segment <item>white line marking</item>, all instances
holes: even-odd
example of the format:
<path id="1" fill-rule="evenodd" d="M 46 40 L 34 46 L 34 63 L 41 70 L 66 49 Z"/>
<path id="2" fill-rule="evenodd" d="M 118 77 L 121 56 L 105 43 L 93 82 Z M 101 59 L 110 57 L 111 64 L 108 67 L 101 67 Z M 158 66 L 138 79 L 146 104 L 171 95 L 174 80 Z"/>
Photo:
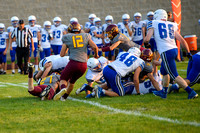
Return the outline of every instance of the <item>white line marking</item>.
<path id="1" fill-rule="evenodd" d="M 70 100 L 80 102 L 88 104 L 99 107 L 100 108 L 106 109 L 107 110 L 112 111 L 116 113 L 120 113 L 128 115 L 140 116 L 153 119 L 155 120 L 164 121 L 171 123 L 177 124 L 188 125 L 199 127 L 200 125 L 200 123 L 197 122 L 185 121 L 175 119 L 175 120 L 168 118 L 157 116 L 155 115 L 143 114 L 137 111 L 130 111 L 118 109 L 111 107 L 107 105 L 103 105 L 97 102 L 90 101 L 86 100 L 82 100 L 70 97 L 67 98 Z M 17 86 L 27 88 L 27 86 L 22 86 L 17 84 L 9 83 L 5 83 L 6 84 L 14 86 Z M 4 83 L 3 82 L 0 82 L 0 83 Z"/>
<path id="2" fill-rule="evenodd" d="M 184 72 L 188 70 L 180 69 L 176 69 L 179 71 L 184 71 Z"/>

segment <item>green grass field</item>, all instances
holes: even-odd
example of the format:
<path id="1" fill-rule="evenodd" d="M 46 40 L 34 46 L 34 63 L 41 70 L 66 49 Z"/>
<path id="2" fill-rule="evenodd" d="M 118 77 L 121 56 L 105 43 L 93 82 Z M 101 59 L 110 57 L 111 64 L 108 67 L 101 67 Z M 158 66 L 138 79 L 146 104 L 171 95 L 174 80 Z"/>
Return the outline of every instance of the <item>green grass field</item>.
<path id="1" fill-rule="evenodd" d="M 117 132 L 121 133 L 128 132 L 181 132 L 200 132 L 200 98 L 191 100 L 187 99 L 187 94 L 183 89 L 178 93 L 169 94 L 167 99 L 160 99 L 152 94 L 148 94 L 141 96 L 132 95 L 128 96 L 114 98 L 106 97 L 99 99 L 85 99 L 85 94 L 83 93 L 77 96 L 75 94 L 75 90 L 80 87 L 84 83 L 86 82 L 84 76 L 77 81 L 74 89 L 70 96 L 72 98 L 65 101 L 66 102 L 58 101 L 42 101 L 38 98 L 33 96 L 28 93 L 27 85 L 28 77 L 23 75 L 18 74 L 12 75 L 9 70 L 7 75 L 0 75 L 0 132 L 4 133 L 11 132 L 85 132 L 105 132 L 103 133 Z M 183 62 L 177 63 L 178 72 L 182 77 L 186 77 L 187 62 Z M 200 85 L 193 86 L 195 91 L 200 95 Z"/>

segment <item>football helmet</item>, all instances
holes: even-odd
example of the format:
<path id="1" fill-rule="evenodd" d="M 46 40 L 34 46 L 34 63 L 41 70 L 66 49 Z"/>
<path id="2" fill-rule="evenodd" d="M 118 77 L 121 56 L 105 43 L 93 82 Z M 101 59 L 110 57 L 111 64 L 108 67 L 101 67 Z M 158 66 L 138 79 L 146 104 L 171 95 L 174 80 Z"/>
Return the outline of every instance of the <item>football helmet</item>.
<path id="1" fill-rule="evenodd" d="M 34 26 L 36 22 L 36 17 L 33 15 L 32 15 L 28 17 L 29 24 L 30 26 Z"/>
<path id="2" fill-rule="evenodd" d="M 78 22 L 78 19 L 74 17 L 70 19 L 70 23 L 75 22 L 79 23 Z"/>
<path id="3" fill-rule="evenodd" d="M 5 25 L 2 23 L 0 23 L 0 34 L 2 34 L 5 30 Z"/>
<path id="4" fill-rule="evenodd" d="M 79 23 L 75 22 L 71 22 L 73 23 L 70 23 L 68 27 L 68 31 L 69 33 L 80 32 L 81 31 L 81 27 Z"/>
<path id="5" fill-rule="evenodd" d="M 87 66 L 91 71 L 98 72 L 102 71 L 102 66 L 98 59 L 91 57 L 93 58 L 89 58 L 87 62 Z"/>
<path id="6" fill-rule="evenodd" d="M 117 26 L 113 24 L 109 25 L 106 29 L 106 34 L 107 34 L 109 39 L 112 40 L 119 32 L 119 30 Z"/>
<path id="7" fill-rule="evenodd" d="M 151 21 L 152 19 L 153 21 L 154 12 L 150 11 L 147 13 L 147 20 Z"/>
<path id="8" fill-rule="evenodd" d="M 129 14 L 123 14 L 122 17 L 123 24 L 125 24 L 125 25 L 129 23 L 130 22 L 130 18 Z"/>
<path id="9" fill-rule="evenodd" d="M 51 22 L 49 21 L 45 21 L 43 25 L 44 29 L 47 31 L 49 31 L 51 28 Z"/>
<path id="10" fill-rule="evenodd" d="M 140 57 L 141 53 L 140 49 L 136 47 L 131 47 L 128 51 L 128 53 L 130 53 L 136 56 L 136 57 Z"/>
<path id="11" fill-rule="evenodd" d="M 142 16 L 141 13 L 137 12 L 136 12 L 133 17 L 135 22 L 137 23 L 141 21 Z"/>
<path id="12" fill-rule="evenodd" d="M 92 21 L 94 21 L 94 25 L 98 27 L 101 26 L 101 19 L 98 17 L 97 17 Z"/>
<path id="13" fill-rule="evenodd" d="M 39 67 L 42 72 L 44 70 L 44 66 L 47 61 L 47 59 L 45 58 L 41 60 L 40 59 L 39 66 Z"/>
<path id="14" fill-rule="evenodd" d="M 114 20 L 112 16 L 110 15 L 109 15 L 105 17 L 105 23 L 108 24 L 112 24 Z"/>
<path id="15" fill-rule="evenodd" d="M 11 22 L 12 26 L 16 27 L 19 20 L 20 19 L 16 16 L 14 16 L 11 18 Z"/>
<path id="16" fill-rule="evenodd" d="M 154 20 L 161 20 L 162 19 L 167 20 L 168 16 L 166 11 L 163 9 L 159 9 L 155 11 L 154 14 Z"/>
<path id="17" fill-rule="evenodd" d="M 61 19 L 60 17 L 55 17 L 53 20 L 53 22 L 55 26 L 59 26 L 60 25 L 62 20 Z"/>
<path id="18" fill-rule="evenodd" d="M 90 14 L 88 18 L 90 23 L 93 23 L 94 18 L 96 18 L 96 15 L 94 14 Z"/>
<path id="19" fill-rule="evenodd" d="M 144 61 L 151 62 L 153 58 L 153 52 L 149 49 L 144 49 L 141 54 L 141 57 Z"/>

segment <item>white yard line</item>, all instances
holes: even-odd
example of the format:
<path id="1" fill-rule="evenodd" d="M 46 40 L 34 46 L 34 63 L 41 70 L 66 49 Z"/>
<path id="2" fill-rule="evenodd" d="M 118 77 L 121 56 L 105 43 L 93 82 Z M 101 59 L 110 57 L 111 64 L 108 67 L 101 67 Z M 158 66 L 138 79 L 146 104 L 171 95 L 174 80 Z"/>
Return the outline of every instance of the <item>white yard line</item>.
<path id="1" fill-rule="evenodd" d="M 162 117 L 154 115 L 144 114 L 137 111 L 133 111 L 123 110 L 111 107 L 107 105 L 99 104 L 101 103 L 86 100 L 82 100 L 70 97 L 68 97 L 68 99 L 74 101 L 83 103 L 88 104 L 101 108 L 117 113 L 120 113 L 128 115 L 140 116 L 156 120 L 163 121 L 171 123 L 185 125 L 189 125 L 199 127 L 200 125 L 200 123 L 197 122 L 187 121 L 180 120 L 167 118 L 166 117 Z M 5 84 L 9 85 L 22 87 L 27 88 L 27 86 L 20 85 L 18 84 L 10 83 L 6 83 L 0 82 L 0 84 Z"/>

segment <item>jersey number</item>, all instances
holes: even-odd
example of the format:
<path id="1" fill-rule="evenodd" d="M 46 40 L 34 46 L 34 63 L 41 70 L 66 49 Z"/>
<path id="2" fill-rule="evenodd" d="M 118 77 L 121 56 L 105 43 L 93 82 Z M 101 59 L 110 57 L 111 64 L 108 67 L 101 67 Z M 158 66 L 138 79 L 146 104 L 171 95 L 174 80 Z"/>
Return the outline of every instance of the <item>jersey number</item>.
<path id="1" fill-rule="evenodd" d="M 34 38 L 38 37 L 37 36 L 37 32 L 35 31 L 32 32 Z"/>
<path id="2" fill-rule="evenodd" d="M 5 40 L 6 39 L 2 38 L 1 38 L 0 42 L 1 40 L 0 45 L 4 45 L 5 44 Z"/>
<path id="3" fill-rule="evenodd" d="M 135 29 L 135 33 L 134 36 L 137 36 L 135 35 L 140 36 L 142 33 L 142 28 L 133 28 Z"/>
<path id="4" fill-rule="evenodd" d="M 56 31 L 53 31 L 53 37 L 56 38 L 54 37 L 59 38 L 61 37 L 61 31 L 59 29 L 58 31 L 54 32 Z M 56 33 L 57 33 L 57 34 L 56 35 Z"/>
<path id="5" fill-rule="evenodd" d="M 76 35 L 78 36 L 72 36 L 72 37 L 74 48 L 79 47 L 83 47 L 84 46 L 83 41 L 83 39 L 81 35 Z"/>
<path id="6" fill-rule="evenodd" d="M 159 23 L 158 26 L 159 34 L 161 39 L 164 39 L 168 37 L 167 28 L 166 24 L 163 23 Z M 169 36 L 171 39 L 174 39 L 174 32 L 173 25 L 172 24 L 168 24 Z"/>
<path id="7" fill-rule="evenodd" d="M 126 56 L 128 56 L 129 55 L 129 53 L 125 53 L 121 55 L 119 58 L 119 61 L 123 62 L 124 61 L 124 63 L 127 67 L 131 66 L 135 62 L 136 59 L 138 59 L 135 56 L 130 56 L 129 58 L 126 59 Z M 125 60 L 125 61 L 124 60 Z"/>
<path id="8" fill-rule="evenodd" d="M 42 42 L 46 42 L 46 35 L 44 34 L 42 34 Z"/>
<path id="9" fill-rule="evenodd" d="M 46 77 L 41 80 L 40 85 L 43 85 L 45 82 L 46 78 L 50 78 L 49 82 L 51 85 L 52 81 L 53 75 Z"/>

